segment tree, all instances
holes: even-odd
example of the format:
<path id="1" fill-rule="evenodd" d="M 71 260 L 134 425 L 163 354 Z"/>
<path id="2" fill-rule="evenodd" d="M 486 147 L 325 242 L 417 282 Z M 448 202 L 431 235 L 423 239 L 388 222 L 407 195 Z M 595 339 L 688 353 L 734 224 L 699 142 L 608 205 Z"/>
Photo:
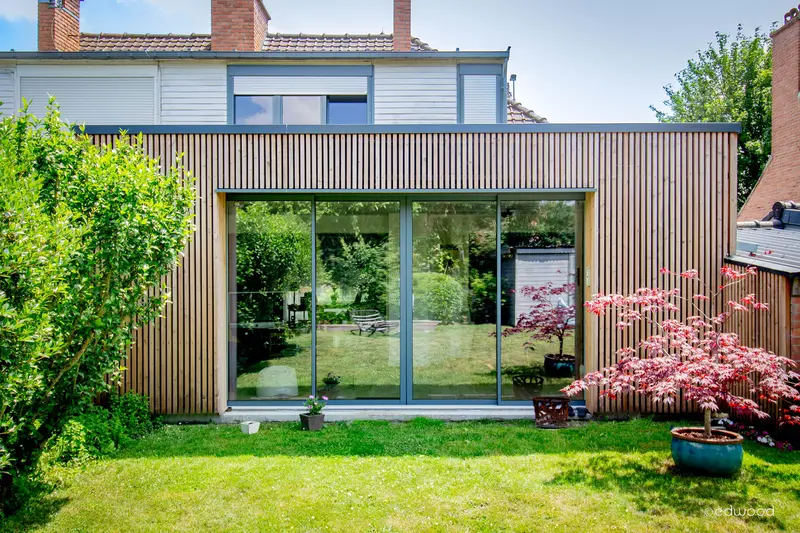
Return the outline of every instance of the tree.
<path id="1" fill-rule="evenodd" d="M 575 325 L 575 304 L 555 305 L 551 302 L 553 297 L 574 296 L 576 289 L 576 285 L 571 283 L 555 286 L 551 281 L 541 286 L 526 286 L 521 289 L 522 295 L 529 298 L 532 302 L 530 309 L 518 317 L 514 327 L 504 329 L 502 333 L 503 337 L 520 334 L 531 334 L 531 341 L 540 340 L 549 342 L 554 338 L 558 340 L 559 346 L 558 356 L 563 356 L 564 340 L 574 333 Z M 535 344 L 529 341 L 524 346 L 532 348 Z"/>
<path id="2" fill-rule="evenodd" d="M 688 297 L 682 295 L 679 288 L 641 288 L 631 295 L 612 294 L 595 296 L 586 306 L 587 310 L 599 316 L 615 310 L 620 331 L 630 328 L 636 323 L 645 324 L 657 332 L 636 344 L 616 351 L 619 358 L 617 364 L 589 374 L 561 390 L 571 397 L 592 386 L 602 387 L 600 394 L 613 398 L 621 394 L 636 393 L 650 397 L 656 402 L 672 404 L 681 390 L 686 400 L 696 402 L 704 412 L 704 437 L 711 438 L 711 414 L 726 406 L 741 414 L 754 414 L 761 418 L 769 416 L 755 400 L 740 395 L 740 391 L 748 391 L 761 400 L 774 403 L 781 399 L 800 401 L 800 394 L 789 382 L 800 378 L 798 374 L 790 370 L 795 364 L 792 360 L 761 349 L 742 345 L 737 334 L 724 331 L 724 326 L 734 313 L 768 311 L 768 305 L 757 301 L 752 293 L 736 301 L 728 299 L 726 294 L 730 288 L 757 273 L 753 267 L 742 273 L 728 267 L 722 267 L 720 271 L 724 281 L 714 293 L 701 282 L 697 271 L 692 269 L 678 275 L 699 285 L 696 294 Z M 691 316 L 679 317 L 682 303 L 691 310 Z M 662 268 L 662 274 L 673 278 L 676 274 Z M 723 310 L 715 309 L 717 302 L 726 302 Z"/>
<path id="3" fill-rule="evenodd" d="M 46 117 L 41 120 L 25 113 L 0 121 L 0 513 L 15 506 L 14 485 L 34 470 L 45 443 L 61 429 L 69 417 L 115 383 L 136 327 L 157 318 L 169 297 L 161 279 L 174 268 L 193 229 L 193 180 L 179 167 L 162 173 L 157 162 L 144 155 L 139 138 L 130 144 L 122 140 L 114 147 L 95 147 L 87 136 L 77 136 L 61 121 L 53 101 Z"/>
<path id="4" fill-rule="evenodd" d="M 756 29 L 752 37 L 744 36 L 741 24 L 734 38 L 725 33 L 716 33 L 716 43 L 710 43 L 706 50 L 698 51 L 696 59 L 689 60 L 686 68 L 677 74 L 677 89 L 671 85 L 664 86 L 667 98 L 663 103 L 669 111 L 662 111 L 650 106 L 660 122 L 674 123 L 685 122 L 740 122 L 742 127 L 739 143 L 738 162 L 738 206 L 742 206 L 761 175 L 771 152 L 772 72 L 772 57 L 770 36 Z"/>

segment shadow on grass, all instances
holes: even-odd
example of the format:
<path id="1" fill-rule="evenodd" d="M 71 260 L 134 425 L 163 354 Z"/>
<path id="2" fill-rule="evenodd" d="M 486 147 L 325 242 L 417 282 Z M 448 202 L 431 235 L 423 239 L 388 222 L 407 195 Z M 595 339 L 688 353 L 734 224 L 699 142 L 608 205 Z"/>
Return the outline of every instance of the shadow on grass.
<path id="1" fill-rule="evenodd" d="M 747 509 L 774 509 L 774 516 L 747 516 L 747 521 L 756 521 L 780 529 L 787 529 L 787 525 L 781 518 L 781 509 L 773 507 L 776 501 L 769 496 L 777 490 L 789 492 L 796 500 L 800 500 L 800 494 L 790 489 L 798 477 L 798 471 L 784 476 L 781 472 L 751 464 L 745 466 L 741 473 L 731 478 L 720 478 L 696 476 L 682 472 L 675 467 L 671 459 L 660 454 L 640 454 L 636 455 L 602 452 L 573 464 L 563 462 L 560 471 L 547 485 L 554 486 L 585 487 L 589 490 L 611 494 L 625 494 L 636 506 L 638 511 L 656 516 L 675 512 L 682 515 L 697 517 L 708 516 L 709 520 L 731 519 L 724 515 L 724 511 L 729 508 L 745 513 Z M 715 509 L 722 509 L 723 516 L 714 516 Z"/>
<path id="2" fill-rule="evenodd" d="M 21 498 L 20 507 L 14 513 L 7 517 L 0 516 L 0 533 L 26 532 L 45 525 L 50 522 L 51 518 L 69 502 L 69 498 L 54 496 L 55 485 L 35 480 L 28 483 Z"/>

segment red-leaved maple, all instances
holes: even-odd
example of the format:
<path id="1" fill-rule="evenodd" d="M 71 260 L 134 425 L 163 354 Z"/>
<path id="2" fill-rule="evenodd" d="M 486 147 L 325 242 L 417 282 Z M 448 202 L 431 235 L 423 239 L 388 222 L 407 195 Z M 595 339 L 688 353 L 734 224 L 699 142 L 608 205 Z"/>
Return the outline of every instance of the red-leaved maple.
<path id="1" fill-rule="evenodd" d="M 616 364 L 588 374 L 562 390 L 568 395 L 575 395 L 592 386 L 601 387 L 600 394 L 612 397 L 627 393 L 638 393 L 652 398 L 654 402 L 673 403 L 681 390 L 685 399 L 696 402 L 705 413 L 704 434 L 711 437 L 711 413 L 726 407 L 740 414 L 753 414 L 763 418 L 769 416 L 755 399 L 773 404 L 781 399 L 800 401 L 800 392 L 790 383 L 800 378 L 791 368 L 796 364 L 789 359 L 763 349 L 743 346 L 737 334 L 725 330 L 725 324 L 734 313 L 768 312 L 768 305 L 758 301 L 752 293 L 736 300 L 725 297 L 732 287 L 758 272 L 753 267 L 741 272 L 729 267 L 723 267 L 720 272 L 724 282 L 712 292 L 694 269 L 677 274 L 662 267 L 661 272 L 668 279 L 683 278 L 697 285 L 695 294 L 685 297 L 678 288 L 640 288 L 633 295 L 599 294 L 585 304 L 587 310 L 599 316 L 614 310 L 618 321 L 616 327 L 620 329 L 630 328 L 634 323 L 647 323 L 655 333 L 633 347 L 625 347 L 617 351 L 618 360 Z M 690 316 L 681 317 L 681 304 L 691 310 Z M 798 406 L 791 406 L 792 413 L 800 413 Z M 749 397 L 738 395 L 737 391 L 747 391 Z M 722 310 L 714 309 L 718 304 L 725 306 Z"/>
<path id="2" fill-rule="evenodd" d="M 570 283 L 558 285 L 549 282 L 541 286 L 525 286 L 520 291 L 523 296 L 529 298 L 532 302 L 529 310 L 517 317 L 516 326 L 503 330 L 502 335 L 505 337 L 522 333 L 530 333 L 532 340 L 550 341 L 555 337 L 559 343 L 559 356 L 563 356 L 564 339 L 570 336 L 575 328 L 575 305 L 567 303 L 569 299 L 575 294 L 575 283 Z M 557 297 L 564 296 L 567 302 L 553 305 L 553 296 Z M 535 345 L 531 342 L 526 342 L 525 346 L 531 348 Z"/>

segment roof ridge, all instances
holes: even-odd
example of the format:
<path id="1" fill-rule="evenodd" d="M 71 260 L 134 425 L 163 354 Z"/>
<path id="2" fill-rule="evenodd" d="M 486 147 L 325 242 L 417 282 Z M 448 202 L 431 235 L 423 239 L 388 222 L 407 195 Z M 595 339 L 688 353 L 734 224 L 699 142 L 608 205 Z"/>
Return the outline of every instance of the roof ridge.
<path id="1" fill-rule="evenodd" d="M 196 33 L 186 34 L 178 34 L 172 33 L 162 34 L 140 33 L 109 33 L 103 32 L 97 33 L 81 32 L 81 37 L 112 37 L 116 38 L 141 37 L 157 38 L 161 37 L 184 38 L 189 37 L 210 38 L 211 34 L 200 34 Z"/>
<path id="2" fill-rule="evenodd" d="M 391 37 L 392 34 L 388 34 L 383 32 L 374 34 L 372 33 L 363 34 L 357 33 L 305 33 L 301 32 L 297 33 L 283 33 L 279 32 L 273 33 L 267 32 L 265 36 L 294 37 L 324 37 L 328 38 L 345 37 L 367 37 L 371 38 L 378 37 Z"/>

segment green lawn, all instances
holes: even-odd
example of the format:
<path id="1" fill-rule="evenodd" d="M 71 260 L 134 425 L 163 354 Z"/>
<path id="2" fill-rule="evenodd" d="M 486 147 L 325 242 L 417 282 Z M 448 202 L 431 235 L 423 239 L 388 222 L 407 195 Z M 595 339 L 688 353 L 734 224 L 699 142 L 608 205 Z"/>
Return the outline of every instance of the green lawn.
<path id="1" fill-rule="evenodd" d="M 496 338 L 490 335 L 495 329 L 494 325 L 439 325 L 432 331 L 415 333 L 413 342 L 415 398 L 424 399 L 449 399 L 455 396 L 466 399 L 496 399 Z M 318 380 L 330 373 L 340 376 L 342 381 L 336 393 L 329 394 L 345 399 L 372 398 L 397 398 L 399 394 L 400 365 L 400 340 L 398 334 L 353 335 L 346 331 L 319 331 L 317 337 Z M 280 365 L 294 368 L 297 377 L 298 397 L 305 398 L 311 392 L 311 333 L 301 333 L 289 338 L 291 346 L 278 357 L 263 358 L 237 377 L 238 399 L 258 398 L 257 389 L 261 379 L 258 373 L 267 366 Z M 559 351 L 556 342 L 534 342 L 535 350 L 530 350 L 522 346 L 530 337 L 521 335 L 502 339 L 502 367 L 543 363 L 545 354 Z M 572 379 L 547 377 L 541 394 L 558 394 Z M 503 376 L 503 399 L 514 399 L 510 376 Z M 565 353 L 574 353 L 574 337 L 565 340 Z"/>
<path id="2" fill-rule="evenodd" d="M 496 532 L 500 531 L 593 532 L 623 531 L 642 532 L 686 531 L 699 532 L 800 531 L 800 455 L 778 451 L 747 442 L 743 473 L 731 480 L 678 475 L 672 471 L 667 424 L 641 420 L 617 423 L 592 423 L 558 431 L 536 430 L 529 421 L 449 423 L 420 419 L 409 423 L 363 422 L 330 425 L 319 433 L 301 432 L 296 424 L 266 424 L 256 436 L 244 436 L 236 426 L 169 426 L 113 457 L 78 468 L 53 469 L 47 476 L 62 479 L 61 485 L 8 522 L 9 532 L 172 532 L 397 531 Z M 705 517 L 705 511 L 732 506 L 736 508 L 774 508 L 773 518 Z"/>

